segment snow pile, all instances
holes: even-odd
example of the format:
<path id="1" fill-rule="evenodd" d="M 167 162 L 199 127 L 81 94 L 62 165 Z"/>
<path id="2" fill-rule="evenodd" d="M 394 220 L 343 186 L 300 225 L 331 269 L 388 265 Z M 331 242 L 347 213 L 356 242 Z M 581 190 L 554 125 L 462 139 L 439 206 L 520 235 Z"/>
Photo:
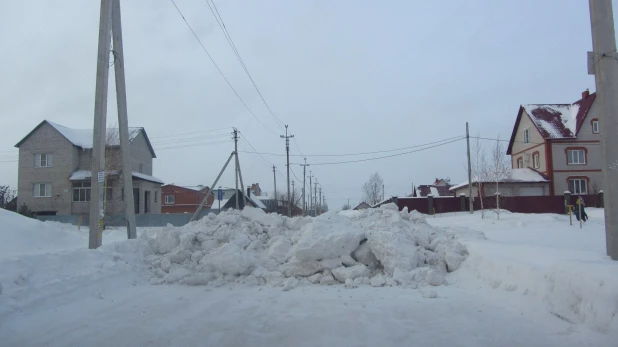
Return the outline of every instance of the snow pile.
<path id="1" fill-rule="evenodd" d="M 423 216 L 416 212 L 398 211 L 393 203 L 378 209 L 369 209 L 343 215 L 329 213 L 316 218 L 303 217 L 291 219 L 280 215 L 266 214 L 260 209 L 246 208 L 242 211 L 228 211 L 217 216 L 212 214 L 198 221 L 179 228 L 168 227 L 160 231 L 156 238 L 150 240 L 154 254 L 147 257 L 153 273 L 151 284 L 176 283 L 191 285 L 222 285 L 231 281 L 253 285 L 268 284 L 289 290 L 300 284 L 331 284 L 344 283 L 347 288 L 360 285 L 385 286 L 402 285 L 414 287 L 421 285 L 440 285 L 445 283 L 444 275 L 457 269 L 465 258 L 468 251 L 447 232 L 433 228 L 426 223 Z"/>

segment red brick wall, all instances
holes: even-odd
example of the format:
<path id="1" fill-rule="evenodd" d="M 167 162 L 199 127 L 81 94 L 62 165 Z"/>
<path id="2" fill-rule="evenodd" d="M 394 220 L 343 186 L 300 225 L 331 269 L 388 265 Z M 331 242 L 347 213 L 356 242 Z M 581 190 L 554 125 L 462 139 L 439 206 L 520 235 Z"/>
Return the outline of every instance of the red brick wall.
<path id="1" fill-rule="evenodd" d="M 205 189 L 198 191 L 182 187 L 170 185 L 162 186 L 161 197 L 161 213 L 194 213 L 205 196 Z M 175 195 L 175 204 L 165 204 L 165 196 L 169 195 Z M 214 200 L 214 195 L 211 194 L 204 208 L 210 208 Z"/>

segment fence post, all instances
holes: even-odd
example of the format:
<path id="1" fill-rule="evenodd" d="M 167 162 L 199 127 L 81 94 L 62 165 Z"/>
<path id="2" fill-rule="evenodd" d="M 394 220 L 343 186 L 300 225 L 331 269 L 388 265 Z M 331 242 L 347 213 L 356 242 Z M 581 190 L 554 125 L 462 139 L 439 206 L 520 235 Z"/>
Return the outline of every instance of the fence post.
<path id="1" fill-rule="evenodd" d="M 434 205 L 433 196 L 432 194 L 428 194 L 427 196 L 428 202 L 428 214 L 432 214 L 434 211 Z"/>
<path id="2" fill-rule="evenodd" d="M 564 200 L 565 210 L 565 214 L 567 214 L 569 213 L 569 209 L 570 201 L 571 192 L 569 191 L 565 191 L 564 194 Z"/>
<path id="3" fill-rule="evenodd" d="M 603 190 L 600 190 L 598 194 L 599 194 L 599 202 L 600 208 L 604 208 L 604 194 Z"/>
<path id="4" fill-rule="evenodd" d="M 461 193 L 460 196 L 460 201 L 461 211 L 464 212 L 466 211 L 466 197 L 464 193 Z"/>

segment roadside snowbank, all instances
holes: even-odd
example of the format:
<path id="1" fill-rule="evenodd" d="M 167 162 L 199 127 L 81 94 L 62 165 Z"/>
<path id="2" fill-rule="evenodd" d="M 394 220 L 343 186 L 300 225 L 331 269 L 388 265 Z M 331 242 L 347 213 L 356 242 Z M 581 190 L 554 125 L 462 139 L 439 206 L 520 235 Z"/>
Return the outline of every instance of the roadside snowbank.
<path id="1" fill-rule="evenodd" d="M 160 231 L 156 238 L 150 240 L 154 254 L 147 257 L 153 273 L 152 284 L 175 283 L 191 285 L 222 285 L 229 282 L 237 282 L 251 285 L 268 284 L 289 290 L 300 284 L 330 284 L 345 283 L 348 288 L 364 284 L 373 286 L 400 285 L 415 287 L 419 285 L 440 285 L 445 283 L 444 274 L 457 270 L 468 252 L 450 233 L 432 228 L 419 213 L 398 212 L 396 206 L 391 204 L 378 209 L 365 210 L 343 215 L 328 213 L 316 218 L 289 218 L 273 214 L 266 214 L 260 209 L 246 208 L 242 211 L 228 211 L 217 216 L 212 214 L 194 223 L 178 228 L 170 227 Z"/>
<path id="2" fill-rule="evenodd" d="M 497 221 L 491 213 L 484 221 L 479 216 L 456 215 L 433 219 L 428 223 L 452 232 L 469 249 L 470 255 L 452 279 L 456 281 L 469 281 L 471 277 L 480 279 L 494 289 L 517 293 L 542 302 L 548 311 L 566 321 L 585 324 L 598 331 L 618 331 L 618 263 L 610 260 L 605 254 L 605 239 L 602 210 L 588 209 L 590 219 L 581 231 L 578 225 L 570 226 L 568 216 L 547 214 L 534 215 L 520 214 L 505 214 Z M 478 239 L 469 229 L 483 233 L 488 239 Z"/>

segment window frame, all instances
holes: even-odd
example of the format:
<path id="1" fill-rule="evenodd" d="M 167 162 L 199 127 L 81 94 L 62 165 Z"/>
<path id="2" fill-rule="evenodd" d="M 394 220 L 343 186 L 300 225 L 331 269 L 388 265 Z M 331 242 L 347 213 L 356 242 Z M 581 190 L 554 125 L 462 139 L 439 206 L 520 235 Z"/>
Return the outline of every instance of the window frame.
<path id="1" fill-rule="evenodd" d="M 535 152 L 532 154 L 533 168 L 536 169 L 540 169 L 540 154 L 539 152 Z"/>
<path id="2" fill-rule="evenodd" d="M 156 190 L 154 192 L 154 203 L 158 203 L 159 200 L 158 195 L 159 197 L 159 192 L 160 191 Z"/>
<path id="3" fill-rule="evenodd" d="M 35 153 L 34 156 L 34 167 L 37 168 L 51 168 L 52 166 L 52 162 L 53 162 L 51 153 Z M 42 165 L 43 158 L 45 158 L 45 165 Z"/>
<path id="4" fill-rule="evenodd" d="M 524 168 L 524 162 L 523 157 L 519 157 L 517 160 L 517 168 L 520 169 L 520 168 Z"/>
<path id="5" fill-rule="evenodd" d="M 581 176 L 578 176 L 574 177 L 567 177 L 568 187 L 572 194 L 577 195 L 587 195 L 588 193 L 588 184 L 589 178 L 587 177 Z M 579 189 L 575 189 L 576 187 L 574 183 L 575 182 L 579 182 Z M 582 187 L 585 188 L 586 189 L 582 190 Z M 585 184 L 582 186 L 582 182 Z"/>
<path id="6" fill-rule="evenodd" d="M 587 165 L 587 149 L 584 147 L 568 147 L 565 149 L 566 159 L 566 164 L 569 166 L 574 166 Z M 578 153 L 577 157 L 578 161 L 577 162 L 573 161 L 570 160 L 575 158 L 573 157 L 572 159 L 571 153 L 575 153 L 576 152 Z M 579 153 L 583 153 L 583 162 L 580 160 L 582 157 Z"/>
<path id="7" fill-rule="evenodd" d="M 33 186 L 33 197 L 36 198 L 48 198 L 52 197 L 52 187 L 51 183 L 34 183 Z M 41 187 L 44 187 L 45 192 L 44 194 L 46 195 L 41 195 Z"/>
<path id="8" fill-rule="evenodd" d="M 599 134 L 600 132 L 600 128 L 599 121 L 597 120 L 593 120 L 592 125 L 592 132 L 595 134 Z"/>
<path id="9" fill-rule="evenodd" d="M 527 144 L 530 143 L 530 130 L 531 129 L 528 128 L 524 129 L 523 140 L 523 142 Z"/>
<path id="10" fill-rule="evenodd" d="M 83 202 L 90 202 L 92 198 L 91 193 L 91 181 L 77 181 L 73 182 L 72 189 L 72 202 L 82 203 Z M 78 195 L 78 200 L 75 199 L 76 190 Z"/>
<path id="11" fill-rule="evenodd" d="M 164 200 L 166 205 L 174 205 L 175 203 L 175 195 L 171 194 L 170 195 L 166 195 L 164 196 Z M 172 199 L 167 199 L 170 198 Z"/>

